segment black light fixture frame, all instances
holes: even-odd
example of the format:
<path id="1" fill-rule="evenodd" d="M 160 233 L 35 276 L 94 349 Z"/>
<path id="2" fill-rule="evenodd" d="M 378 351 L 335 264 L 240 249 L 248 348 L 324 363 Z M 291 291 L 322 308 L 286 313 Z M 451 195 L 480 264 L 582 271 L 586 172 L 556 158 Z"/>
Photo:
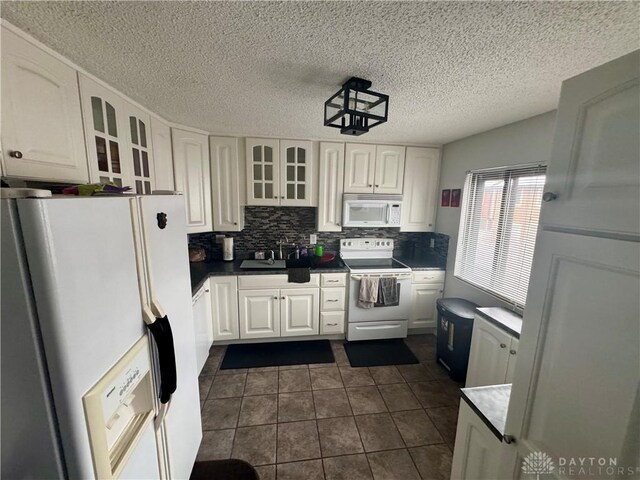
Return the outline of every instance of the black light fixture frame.
<path id="1" fill-rule="evenodd" d="M 356 77 L 351 77 L 348 81 L 343 84 L 342 88 L 328 100 L 325 102 L 324 121 L 324 125 L 327 126 L 340 129 L 342 134 L 358 136 L 368 132 L 371 128 L 387 121 L 389 96 L 369 90 L 373 82 Z M 356 104 L 361 103 L 367 103 L 370 110 L 384 103 L 384 115 L 377 115 L 367 112 L 350 108 L 349 101 L 351 91 L 353 91 Z M 376 102 L 371 102 L 362 100 L 358 101 L 358 93 L 363 93 L 377 98 Z M 328 118 L 328 108 L 338 109 L 338 112 Z M 342 93 L 342 101 L 338 100 Z"/>

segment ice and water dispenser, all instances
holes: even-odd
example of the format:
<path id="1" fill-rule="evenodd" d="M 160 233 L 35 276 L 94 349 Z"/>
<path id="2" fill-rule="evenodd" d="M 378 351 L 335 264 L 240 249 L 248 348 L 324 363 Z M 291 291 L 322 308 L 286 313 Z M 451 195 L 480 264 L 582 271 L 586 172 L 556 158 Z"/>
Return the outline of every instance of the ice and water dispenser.
<path id="1" fill-rule="evenodd" d="M 153 427 L 154 411 L 154 397 L 150 354 L 148 337 L 144 336 L 113 366 L 83 398 L 96 478 L 133 478 L 137 475 L 156 473 L 154 478 L 158 478 L 159 472 L 155 432 Z"/>

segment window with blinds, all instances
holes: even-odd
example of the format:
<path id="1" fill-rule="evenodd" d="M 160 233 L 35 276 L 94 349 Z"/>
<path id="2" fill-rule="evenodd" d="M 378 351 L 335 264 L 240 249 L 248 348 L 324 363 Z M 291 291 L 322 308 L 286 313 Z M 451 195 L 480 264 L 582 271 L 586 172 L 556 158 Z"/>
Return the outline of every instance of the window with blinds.
<path id="1" fill-rule="evenodd" d="M 546 171 L 546 167 L 542 165 L 488 169 L 469 172 L 466 177 L 454 275 L 463 280 L 522 308 L 525 304 L 535 244 Z"/>

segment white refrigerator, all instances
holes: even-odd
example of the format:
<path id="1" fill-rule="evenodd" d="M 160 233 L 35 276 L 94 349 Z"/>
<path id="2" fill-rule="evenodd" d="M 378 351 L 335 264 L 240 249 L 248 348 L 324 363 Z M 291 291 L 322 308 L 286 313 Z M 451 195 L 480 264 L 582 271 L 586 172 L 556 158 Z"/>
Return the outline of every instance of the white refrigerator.
<path id="1" fill-rule="evenodd" d="M 125 478 L 188 478 L 202 437 L 183 196 L 177 195 L 21 198 L 1 199 L 1 406 L 2 478 L 94 478 L 101 475 Z M 170 322 L 175 356 L 176 388 L 167 403 L 160 403 L 159 396 L 162 358 L 144 323 L 165 315 Z M 3 197 L 26 195 L 2 189 Z M 25 194 L 30 197 L 48 194 L 41 191 Z"/>

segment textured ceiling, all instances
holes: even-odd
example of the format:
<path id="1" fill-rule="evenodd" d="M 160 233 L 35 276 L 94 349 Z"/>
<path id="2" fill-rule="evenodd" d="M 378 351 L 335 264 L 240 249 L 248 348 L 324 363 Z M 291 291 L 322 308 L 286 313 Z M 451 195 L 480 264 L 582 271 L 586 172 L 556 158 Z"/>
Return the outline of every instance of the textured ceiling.
<path id="1" fill-rule="evenodd" d="M 1 16 L 145 106 L 172 121 L 221 134 L 244 134 L 323 139 L 348 138 L 322 124 L 324 102 L 350 75 L 371 79 L 372 89 L 390 95 L 389 122 L 358 138 L 362 141 L 440 144 L 555 109 L 562 80 L 636 49 L 639 45 L 639 2 L 627 2 L 128 2 L 2 2 Z"/>

